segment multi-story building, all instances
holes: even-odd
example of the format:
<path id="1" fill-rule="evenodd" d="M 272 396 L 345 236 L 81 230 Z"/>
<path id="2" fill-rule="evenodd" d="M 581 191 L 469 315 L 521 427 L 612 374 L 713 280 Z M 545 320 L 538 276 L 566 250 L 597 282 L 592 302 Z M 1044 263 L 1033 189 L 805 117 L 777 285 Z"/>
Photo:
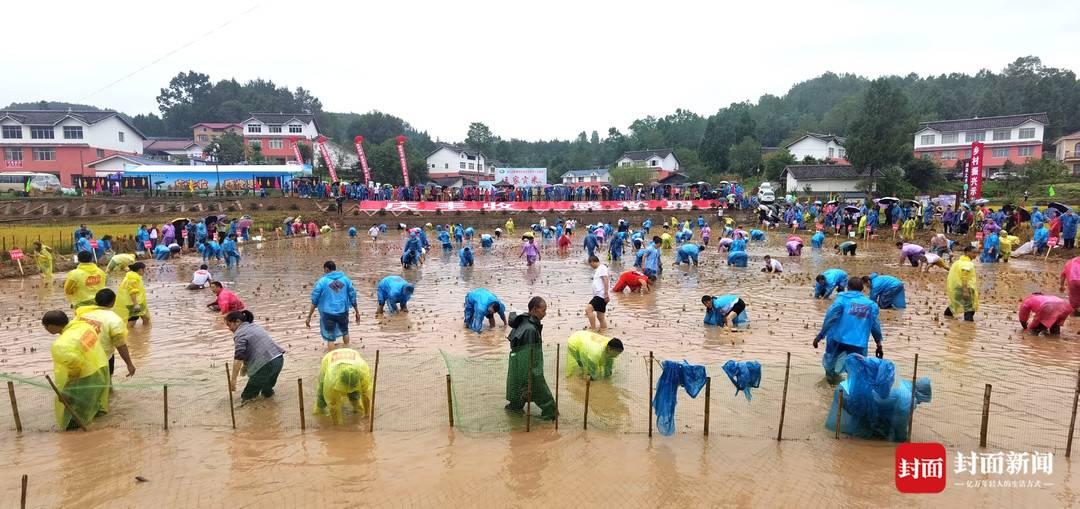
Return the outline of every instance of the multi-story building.
<path id="1" fill-rule="evenodd" d="M 669 174 L 678 172 L 680 165 L 677 158 L 671 149 L 646 149 L 648 150 L 630 151 L 624 152 L 622 155 L 614 164 L 618 167 L 644 167 L 657 169 L 659 173 Z"/>
<path id="2" fill-rule="evenodd" d="M 794 157 L 796 161 L 801 162 L 808 156 L 820 161 L 830 160 L 839 164 L 846 164 L 846 151 L 844 147 L 845 138 L 830 134 L 809 133 L 784 146 Z"/>
<path id="3" fill-rule="evenodd" d="M 1029 159 L 1041 159 L 1044 129 L 1048 124 L 1047 113 L 1024 114 L 927 122 L 921 122 L 914 136 L 913 146 L 916 157 L 937 161 L 942 167 L 951 168 L 959 161 L 971 158 L 971 144 L 976 141 L 984 143 L 983 167 L 985 176 L 1001 169 L 1008 160 L 1019 166 Z"/>
<path id="4" fill-rule="evenodd" d="M 1055 148 L 1055 159 L 1062 162 L 1068 166 L 1074 176 L 1080 175 L 1080 130 L 1073 133 L 1063 136 L 1055 141 L 1053 144 Z"/>
<path id="5" fill-rule="evenodd" d="M 192 125 L 193 135 L 193 140 L 197 143 L 204 146 L 208 144 L 215 139 L 229 132 L 243 136 L 243 125 L 236 123 L 210 122 L 203 122 Z"/>
<path id="6" fill-rule="evenodd" d="M 153 137 L 145 140 L 143 144 L 143 153 L 147 158 L 164 162 L 181 162 L 198 161 L 203 158 L 203 146 L 190 139 L 183 138 Z"/>
<path id="7" fill-rule="evenodd" d="M 440 143 L 434 151 L 427 156 L 426 161 L 429 175 L 433 180 L 444 179 L 463 179 L 470 182 L 477 182 L 494 180 L 495 166 L 487 164 L 486 156 L 481 152 L 449 144 Z"/>
<path id="8" fill-rule="evenodd" d="M 115 154 L 142 154 L 145 136 L 124 117 L 113 111 L 54 111 L 32 110 L 0 110 L 0 147 L 3 151 L 3 164 L 0 171 L 29 171 L 54 174 L 59 177 L 62 184 L 66 186 L 74 185 L 78 176 L 91 176 L 95 173 L 87 164 Z"/>
<path id="9" fill-rule="evenodd" d="M 601 168 L 570 170 L 561 175 L 562 184 L 569 187 L 599 187 L 609 184 L 610 173 L 608 168 Z"/>
<path id="10" fill-rule="evenodd" d="M 258 148 L 269 164 L 277 164 L 298 163 L 295 156 L 295 152 L 291 144 L 291 139 L 306 140 L 310 143 L 319 136 L 319 130 L 314 115 L 305 113 L 252 113 L 250 117 L 241 123 L 245 144 L 251 149 Z"/>

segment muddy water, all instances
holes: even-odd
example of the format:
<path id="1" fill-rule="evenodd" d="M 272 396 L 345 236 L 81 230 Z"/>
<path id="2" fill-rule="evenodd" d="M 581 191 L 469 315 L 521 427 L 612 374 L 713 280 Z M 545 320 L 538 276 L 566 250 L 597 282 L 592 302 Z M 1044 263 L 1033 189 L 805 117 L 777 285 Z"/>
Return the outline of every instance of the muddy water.
<path id="1" fill-rule="evenodd" d="M 914 439 L 940 441 L 960 450 L 976 449 L 985 383 L 994 386 L 989 445 L 1002 449 L 1063 450 L 1080 356 L 1078 322 L 1067 322 L 1060 339 L 1021 336 L 1015 314 L 1019 300 L 1032 290 L 1055 291 L 1059 264 L 1027 259 L 978 267 L 983 305 L 974 324 L 943 320 L 945 272 L 924 273 L 898 265 L 896 249 L 884 241 L 862 246 L 854 259 L 806 250 L 801 258 L 786 258 L 780 235 L 750 245 L 751 267 L 730 269 L 711 248 L 698 267 L 672 267 L 673 253 L 664 253 L 665 272 L 658 290 L 648 296 L 618 295 L 609 306 L 610 333 L 628 344 L 611 385 L 594 385 L 589 427 L 641 434 L 648 426 L 646 354 L 710 365 L 714 385 L 713 434 L 760 439 L 775 437 L 786 353 L 793 354 L 785 438 L 812 439 L 811 443 L 786 442 L 779 448 L 761 440 L 725 440 L 724 451 L 688 436 L 701 432 L 701 404 L 681 399 L 677 421 L 682 435 L 651 446 L 638 435 L 579 435 L 583 388 L 579 380 L 563 380 L 561 408 L 566 416 L 561 436 L 543 427 L 544 438 L 492 435 L 466 439 L 445 434 L 446 408 L 440 348 L 453 356 L 483 359 L 462 374 L 475 403 L 462 418 L 477 431 L 520 427 L 501 411 L 502 375 L 497 364 L 507 351 L 503 326 L 474 335 L 460 325 L 463 296 L 474 287 L 490 288 L 512 308 L 522 309 L 532 294 L 549 299 L 544 339 L 553 344 L 587 323 L 581 311 L 590 296 L 590 272 L 580 248 L 561 258 L 549 244 L 539 265 L 528 269 L 518 255 L 518 241 L 505 240 L 489 253 L 478 249 L 475 268 L 460 269 L 456 255 L 434 251 L 421 269 L 403 274 L 418 286 L 408 313 L 375 318 L 374 284 L 385 275 L 399 274 L 400 239 L 372 243 L 335 235 L 245 245 L 240 270 L 211 269 L 235 291 L 288 352 L 279 397 L 237 409 L 238 439 L 229 432 L 228 404 L 222 372 L 232 353 L 231 333 L 205 305 L 213 295 L 183 289 L 199 261 L 190 256 L 164 264 L 154 261 L 147 280 L 154 325 L 132 327 L 129 343 L 139 372 L 114 394 L 113 412 L 94 423 L 106 453 L 71 435 L 39 434 L 19 439 L 12 449 L 17 464 L 45 473 L 65 468 L 55 462 L 122 461 L 111 451 L 137 429 L 139 450 L 155 452 L 137 460 L 173 480 L 146 490 L 122 480 L 51 494 L 55 506 L 115 493 L 134 505 L 145 497 L 169 496 L 181 506 L 216 505 L 218 498 L 183 498 L 230 475 L 221 502 L 281 499 L 284 505 L 310 505 L 305 492 L 321 501 L 347 503 L 349 493 L 387 497 L 407 492 L 402 501 L 454 502 L 447 490 L 408 490 L 396 477 L 413 475 L 448 488 L 476 481 L 469 473 L 510 483 L 493 494 L 475 486 L 465 491 L 497 502 L 543 502 L 547 488 L 581 489 L 579 456 L 614 459 L 593 467 L 618 465 L 615 471 L 657 487 L 674 478 L 713 478 L 713 472 L 727 473 L 720 458 L 734 450 L 751 457 L 752 473 L 729 471 L 746 487 L 708 490 L 680 480 L 675 496 L 714 495 L 738 506 L 785 501 L 780 494 L 764 494 L 766 484 L 794 478 L 812 495 L 842 484 L 841 494 L 872 504 L 891 493 L 892 448 L 850 441 L 835 447 L 821 425 L 831 397 L 811 340 L 829 303 L 811 300 L 811 278 L 826 268 L 839 267 L 855 277 L 873 271 L 896 275 L 907 283 L 908 310 L 882 312 L 886 357 L 896 361 L 898 377 L 909 377 L 918 352 L 920 373 L 933 379 L 935 400 L 917 410 Z M 316 432 L 297 439 L 296 378 L 304 379 L 308 409 L 323 345 L 316 328 L 304 328 L 310 290 L 325 259 L 334 259 L 358 287 L 362 317 L 352 328 L 353 342 L 371 362 L 377 348 L 382 356 L 376 417 L 382 430 L 419 432 L 375 436 L 348 434 L 308 417 Z M 7 311 L 0 336 L 0 370 L 38 379 L 52 368 L 47 354 L 51 338 L 37 323 L 44 309 L 64 308 L 59 274 L 51 286 L 32 280 L 0 280 L 0 302 Z M 701 294 L 737 293 L 749 303 L 750 329 L 735 334 L 702 326 Z M 731 398 L 731 387 L 716 367 L 728 359 L 755 359 L 765 366 L 764 378 L 751 403 Z M 19 387 L 29 429 L 48 429 L 48 394 L 38 388 Z M 170 436 L 145 431 L 160 420 L 160 383 L 170 385 Z M 273 461 L 288 486 L 309 486 L 293 491 L 248 480 Z M 764 253 L 782 260 L 786 273 L 772 277 L 757 271 Z M 9 410 L 0 404 L 1 435 L 12 436 Z M 628 504 L 653 495 L 634 488 L 621 495 Z M 322 492 L 337 482 L 352 485 L 336 499 Z M 611 263 L 613 276 L 632 265 L 632 259 Z M 550 457 L 533 466 L 517 452 Z M 345 463 L 368 465 L 356 472 L 331 468 Z M 200 474 L 181 475 L 171 467 L 173 461 Z M 366 429 L 366 423 L 354 418 L 346 429 Z M 630 453 L 619 450 L 624 440 L 639 446 Z M 854 486 L 853 477 L 885 487 Z M 814 461 L 832 458 L 824 469 Z"/>

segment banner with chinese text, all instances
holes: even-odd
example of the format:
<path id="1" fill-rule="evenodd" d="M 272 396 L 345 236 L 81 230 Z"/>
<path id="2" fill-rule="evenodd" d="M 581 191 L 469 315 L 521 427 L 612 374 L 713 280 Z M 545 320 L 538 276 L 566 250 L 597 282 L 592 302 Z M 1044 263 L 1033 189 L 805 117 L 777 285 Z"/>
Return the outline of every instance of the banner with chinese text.
<path id="1" fill-rule="evenodd" d="M 433 211 L 437 210 L 450 211 L 527 211 L 531 208 L 534 212 L 541 213 L 550 210 L 561 211 L 599 211 L 603 210 L 622 211 L 624 208 L 631 211 L 640 210 L 656 210 L 658 207 L 663 210 L 690 210 L 694 207 L 704 210 L 717 207 L 720 202 L 713 200 L 647 200 L 643 201 L 551 201 L 529 202 L 489 202 L 467 201 L 431 202 L 401 201 L 360 201 L 358 210 L 369 211 L 385 210 L 390 211 Z"/>

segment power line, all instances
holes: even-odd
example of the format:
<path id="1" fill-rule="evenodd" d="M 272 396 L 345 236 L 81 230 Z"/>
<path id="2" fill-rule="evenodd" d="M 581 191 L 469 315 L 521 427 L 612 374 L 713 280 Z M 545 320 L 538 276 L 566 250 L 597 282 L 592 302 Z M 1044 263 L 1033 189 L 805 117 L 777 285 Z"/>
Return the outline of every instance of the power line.
<path id="1" fill-rule="evenodd" d="M 106 90 L 148 68 L 189 47 L 216 32 L 229 25 L 241 17 L 251 12 L 257 8 L 259 4 L 253 4 L 250 8 L 233 16 L 220 25 L 208 31 L 180 46 L 170 51 L 150 62 L 141 66 L 129 73 L 110 83 L 81 98 L 78 102 L 83 102 L 101 92 Z"/>

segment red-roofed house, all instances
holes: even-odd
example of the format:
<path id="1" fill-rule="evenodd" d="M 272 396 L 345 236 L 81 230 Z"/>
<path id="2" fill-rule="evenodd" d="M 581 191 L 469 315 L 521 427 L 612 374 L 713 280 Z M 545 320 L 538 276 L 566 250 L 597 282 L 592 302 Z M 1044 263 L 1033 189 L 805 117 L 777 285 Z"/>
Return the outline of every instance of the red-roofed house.
<path id="1" fill-rule="evenodd" d="M 243 128 L 241 124 L 237 123 L 215 122 L 203 122 L 192 125 L 194 141 L 204 146 L 210 143 L 214 139 L 223 135 L 228 132 L 232 132 L 243 137 Z"/>

